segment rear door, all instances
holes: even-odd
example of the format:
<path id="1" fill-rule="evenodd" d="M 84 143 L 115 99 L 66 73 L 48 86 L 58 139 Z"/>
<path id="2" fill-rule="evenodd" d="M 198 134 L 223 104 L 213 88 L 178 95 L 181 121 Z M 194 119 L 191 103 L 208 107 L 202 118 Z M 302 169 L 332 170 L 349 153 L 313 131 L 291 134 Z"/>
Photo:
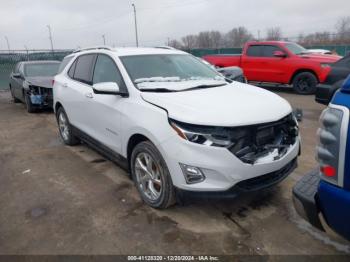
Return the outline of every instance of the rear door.
<path id="1" fill-rule="evenodd" d="M 15 74 L 19 74 L 20 72 L 20 68 L 22 64 L 20 61 L 19 63 L 17 63 L 11 75 L 10 81 L 11 87 L 16 98 L 22 99 L 22 87 L 24 79 L 23 75 L 20 77 L 16 77 L 12 76 Z"/>
<path id="2" fill-rule="evenodd" d="M 91 106 L 91 101 L 93 97 L 92 82 L 92 76 L 93 66 L 95 62 L 96 58 L 96 54 L 84 54 L 76 58 L 68 71 L 68 81 L 61 83 L 61 94 L 64 98 L 64 106 L 69 119 L 71 123 L 76 127 L 88 134 L 93 136 L 93 131 L 91 130 L 89 110 L 89 106 Z"/>
<path id="3" fill-rule="evenodd" d="M 261 66 L 262 62 L 262 50 L 260 45 L 249 45 L 244 55 L 242 55 L 241 62 L 242 67 L 244 71 L 244 73 L 246 77 L 249 81 L 259 81 L 263 78 Z"/>

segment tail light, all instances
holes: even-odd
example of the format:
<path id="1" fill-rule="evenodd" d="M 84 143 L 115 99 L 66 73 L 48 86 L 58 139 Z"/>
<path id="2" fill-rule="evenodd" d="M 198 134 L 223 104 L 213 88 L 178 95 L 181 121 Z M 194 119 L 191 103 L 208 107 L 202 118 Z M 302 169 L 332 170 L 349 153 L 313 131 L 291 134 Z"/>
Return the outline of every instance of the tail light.
<path id="1" fill-rule="evenodd" d="M 349 121 L 349 112 L 347 108 L 340 106 L 331 105 L 321 113 L 320 122 L 321 126 L 318 130 L 317 134 L 319 139 L 319 143 L 316 149 L 317 151 L 317 159 L 320 165 L 320 174 L 322 179 L 339 186 L 343 186 L 344 163 L 346 142 L 348 121 Z"/>
<path id="2" fill-rule="evenodd" d="M 55 80 L 53 78 L 52 83 L 52 88 L 54 86 Z"/>

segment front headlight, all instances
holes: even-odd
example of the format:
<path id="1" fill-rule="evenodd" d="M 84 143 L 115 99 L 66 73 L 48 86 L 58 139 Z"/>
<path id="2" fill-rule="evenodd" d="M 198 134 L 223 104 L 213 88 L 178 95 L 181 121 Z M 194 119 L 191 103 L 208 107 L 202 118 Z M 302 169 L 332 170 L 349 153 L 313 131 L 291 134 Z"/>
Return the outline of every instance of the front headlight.
<path id="1" fill-rule="evenodd" d="M 29 82 L 25 80 L 23 83 L 23 87 L 27 89 L 28 89 L 30 84 L 29 83 Z"/>
<path id="2" fill-rule="evenodd" d="M 224 128 L 208 126 L 202 126 L 183 123 L 174 120 L 168 119 L 171 126 L 180 137 L 191 142 L 204 145 L 220 147 L 229 147 L 233 146 L 235 142 L 229 134 L 224 129 Z"/>
<path id="3" fill-rule="evenodd" d="M 320 64 L 322 68 L 329 68 L 331 65 L 328 63 L 322 63 Z"/>

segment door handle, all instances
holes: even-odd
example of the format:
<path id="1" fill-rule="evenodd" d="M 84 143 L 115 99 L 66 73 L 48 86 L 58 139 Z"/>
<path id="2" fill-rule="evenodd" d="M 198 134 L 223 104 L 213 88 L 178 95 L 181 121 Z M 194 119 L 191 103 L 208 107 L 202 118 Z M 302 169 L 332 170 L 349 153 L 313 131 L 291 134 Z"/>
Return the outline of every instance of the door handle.
<path id="1" fill-rule="evenodd" d="M 85 95 L 86 97 L 92 99 L 90 98 L 94 98 L 93 97 L 92 93 L 86 93 Z"/>
<path id="2" fill-rule="evenodd" d="M 69 87 L 68 86 L 68 85 L 69 84 L 65 83 L 61 85 L 65 88 Z"/>

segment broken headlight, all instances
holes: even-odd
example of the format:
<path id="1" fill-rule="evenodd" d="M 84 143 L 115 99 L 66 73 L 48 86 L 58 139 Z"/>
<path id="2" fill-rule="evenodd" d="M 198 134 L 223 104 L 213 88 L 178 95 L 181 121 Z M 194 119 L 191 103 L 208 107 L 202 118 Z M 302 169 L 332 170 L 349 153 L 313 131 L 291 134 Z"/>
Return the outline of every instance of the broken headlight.
<path id="1" fill-rule="evenodd" d="M 204 145 L 229 148 L 235 144 L 234 134 L 230 131 L 223 127 L 205 126 L 183 123 L 178 121 L 169 119 L 169 122 L 171 126 L 180 137 L 191 142 Z"/>

